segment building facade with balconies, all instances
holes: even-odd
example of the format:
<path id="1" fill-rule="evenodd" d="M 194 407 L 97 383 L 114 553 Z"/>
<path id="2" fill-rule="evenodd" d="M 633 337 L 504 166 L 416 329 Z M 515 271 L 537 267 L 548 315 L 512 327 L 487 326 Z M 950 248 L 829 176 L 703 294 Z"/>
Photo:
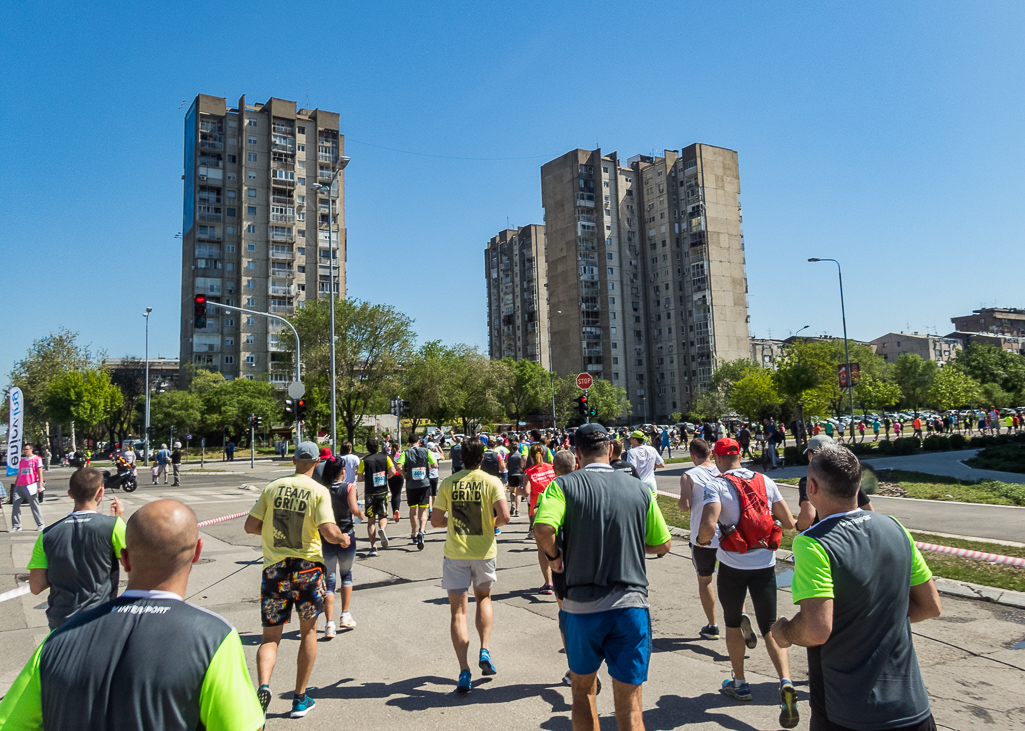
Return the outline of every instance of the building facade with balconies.
<path id="1" fill-rule="evenodd" d="M 508 358 L 533 360 L 549 368 L 548 313 L 545 292 L 546 273 L 544 227 L 535 224 L 513 229 L 503 230 L 489 241 L 485 250 L 485 274 L 487 283 L 489 348 L 490 356 L 495 359 Z"/>
<path id="2" fill-rule="evenodd" d="M 633 420 L 665 422 L 673 412 L 686 413 L 720 362 L 750 357 L 745 262 L 739 196 L 739 169 L 736 151 L 696 143 L 679 151 L 666 150 L 662 156 L 638 155 L 622 163 L 617 153 L 603 154 L 601 150 L 574 150 L 542 166 L 542 201 L 545 211 L 548 310 L 551 318 L 552 363 L 557 373 L 588 372 L 624 388 L 633 407 Z"/>
<path id="3" fill-rule="evenodd" d="M 280 366 L 285 354 L 278 338 L 285 325 L 269 319 L 216 308 L 217 302 L 290 317 L 310 299 L 328 296 L 332 261 L 329 252 L 329 237 L 334 237 L 335 292 L 345 297 L 346 240 L 344 218 L 344 171 L 334 177 L 344 153 L 344 138 L 339 132 L 338 113 L 298 108 L 295 102 L 272 98 L 263 104 L 247 104 L 244 95 L 232 109 L 224 98 L 198 94 L 185 117 L 180 363 L 222 372 L 227 378 L 267 376 L 280 386 L 292 379 Z M 196 331 L 193 316 L 194 297 L 199 293 L 208 296 L 208 326 Z"/>

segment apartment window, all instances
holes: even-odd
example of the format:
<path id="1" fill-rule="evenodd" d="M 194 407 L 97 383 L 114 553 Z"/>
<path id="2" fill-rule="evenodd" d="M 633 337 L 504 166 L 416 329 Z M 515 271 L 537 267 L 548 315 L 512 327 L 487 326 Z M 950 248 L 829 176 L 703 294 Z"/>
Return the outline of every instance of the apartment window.
<path id="1" fill-rule="evenodd" d="M 256 361 L 256 356 L 251 354 L 246 356 L 245 361 L 246 365 L 255 365 Z"/>
<path id="2" fill-rule="evenodd" d="M 247 140 L 248 144 L 257 144 L 257 138 L 252 136 L 249 136 Z"/>
<path id="3" fill-rule="evenodd" d="M 608 299 L 610 305 L 615 305 L 615 297 L 610 296 Z"/>
<path id="4" fill-rule="evenodd" d="M 247 335 L 245 338 L 245 344 L 250 345 L 255 344 L 255 337 L 252 335 Z"/>
<path id="5" fill-rule="evenodd" d="M 298 265 L 297 268 L 298 273 L 305 273 L 305 266 L 303 265 Z"/>
<path id="6" fill-rule="evenodd" d="M 225 267 L 226 271 L 233 271 L 234 269 L 234 264 L 231 262 L 226 262 Z"/>
<path id="7" fill-rule="evenodd" d="M 236 196 L 235 191 L 231 190 L 230 189 L 227 193 L 226 197 L 229 199 L 234 199 Z"/>
<path id="8" fill-rule="evenodd" d="M 257 153 L 247 153 L 247 161 L 250 162 L 256 162 L 257 160 Z"/>
<path id="9" fill-rule="evenodd" d="M 247 122 L 247 126 L 251 127 L 255 127 L 254 128 L 258 126 L 257 120 L 255 119 L 249 119 Z"/>
<path id="10" fill-rule="evenodd" d="M 301 160 L 297 162 L 297 165 L 298 169 L 305 169 L 306 165 L 304 161 Z"/>
<path id="11" fill-rule="evenodd" d="M 305 186 L 305 178 L 300 176 L 297 180 L 297 184 L 301 186 Z"/>
<path id="12" fill-rule="evenodd" d="M 305 238 L 306 234 L 306 230 L 304 229 L 298 229 L 298 236 L 301 237 Z"/>
<path id="13" fill-rule="evenodd" d="M 614 276 L 614 270 L 612 267 L 608 267 L 607 269 L 608 275 L 612 276 L 613 274 Z"/>
<path id="14" fill-rule="evenodd" d="M 235 246 L 233 245 L 226 245 L 225 249 L 227 253 L 235 253 Z"/>
<path id="15" fill-rule="evenodd" d="M 254 233 L 256 232 L 256 228 L 254 224 L 248 224 L 246 228 L 246 232 L 249 233 Z"/>
<path id="16" fill-rule="evenodd" d="M 224 362 L 226 365 L 230 365 L 234 363 L 234 356 L 225 356 L 224 358 Z"/>
<path id="17" fill-rule="evenodd" d="M 247 251 L 252 252 L 254 252 L 256 247 L 254 243 L 247 243 Z"/>
<path id="18" fill-rule="evenodd" d="M 248 270 L 255 270 L 255 262 L 251 261 L 248 261 L 245 268 Z"/>
<path id="19" fill-rule="evenodd" d="M 225 326 L 228 327 L 233 327 L 234 325 L 234 320 L 231 318 L 229 318 L 225 320 Z"/>
<path id="20" fill-rule="evenodd" d="M 306 131 L 304 126 L 297 126 L 296 129 L 297 134 L 304 135 L 305 135 Z"/>
<path id="21" fill-rule="evenodd" d="M 232 337 L 225 337 L 223 341 L 225 346 L 233 346 L 234 344 L 234 338 Z"/>
<path id="22" fill-rule="evenodd" d="M 619 375 L 621 375 L 617 372 L 614 372 L 613 375 L 613 379 L 614 381 L 618 381 L 619 379 Z"/>
<path id="23" fill-rule="evenodd" d="M 247 179 L 250 180 L 256 180 L 257 176 L 255 172 L 253 171 L 247 171 Z"/>
<path id="24" fill-rule="evenodd" d="M 244 323 L 248 326 L 252 326 L 255 325 L 255 318 L 251 316 L 250 316 L 246 318 L 246 323 Z"/>
<path id="25" fill-rule="evenodd" d="M 228 173 L 227 176 L 227 180 L 230 182 L 235 182 L 237 181 L 237 177 L 235 173 Z"/>
<path id="26" fill-rule="evenodd" d="M 613 259 L 613 255 L 610 251 L 608 254 L 607 252 L 607 258 L 608 260 L 612 260 Z M 607 243 L 609 243 L 608 241 Z"/>
<path id="27" fill-rule="evenodd" d="M 297 151 L 300 152 L 304 152 L 306 148 L 305 144 L 297 144 Z"/>
<path id="28" fill-rule="evenodd" d="M 298 247 L 297 250 L 297 254 L 300 256 L 304 256 L 306 252 L 305 247 Z"/>
<path id="29" fill-rule="evenodd" d="M 608 285 L 608 287 L 610 291 L 614 291 L 615 289 L 615 283 L 613 282 L 609 282 Z"/>
<path id="30" fill-rule="evenodd" d="M 227 163 L 232 164 L 236 164 L 237 162 L 237 156 L 233 154 L 229 154 L 226 156 L 227 162 Z"/>
<path id="31" fill-rule="evenodd" d="M 300 204 L 304 204 L 305 202 L 305 196 L 303 195 L 298 195 L 297 197 L 296 195 L 297 203 Z"/>
<path id="32" fill-rule="evenodd" d="M 235 227 L 233 226 L 226 226 L 226 234 L 234 234 L 235 232 Z"/>
<path id="33" fill-rule="evenodd" d="M 252 279 L 248 279 L 245 285 L 247 289 L 255 289 L 255 281 Z M 252 303 L 250 299 L 249 301 L 247 301 L 248 306 L 251 306 Z"/>
<path id="34" fill-rule="evenodd" d="M 232 208 L 228 207 L 226 211 L 228 217 L 235 217 L 236 215 L 236 208 Z M 233 191 L 228 191 L 231 192 L 235 192 Z"/>
<path id="35" fill-rule="evenodd" d="M 255 299 L 251 297 L 247 298 L 246 297 L 245 303 L 247 307 L 251 307 L 255 306 Z"/>
<path id="36" fill-rule="evenodd" d="M 247 196 L 251 198 L 255 198 L 256 196 L 256 190 L 254 189 L 247 189 Z"/>

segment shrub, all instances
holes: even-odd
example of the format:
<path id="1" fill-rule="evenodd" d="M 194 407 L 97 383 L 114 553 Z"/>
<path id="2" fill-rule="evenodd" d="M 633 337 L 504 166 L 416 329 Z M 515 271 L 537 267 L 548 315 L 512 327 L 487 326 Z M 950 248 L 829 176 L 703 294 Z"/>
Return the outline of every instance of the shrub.
<path id="1" fill-rule="evenodd" d="M 903 437 L 893 441 L 893 456 L 904 456 L 912 454 L 918 451 L 921 446 L 921 440 L 917 437 Z"/>
<path id="2" fill-rule="evenodd" d="M 931 435 L 926 437 L 922 445 L 923 449 L 931 451 L 946 451 L 950 449 L 949 439 L 945 436 L 941 435 Z"/>
<path id="3" fill-rule="evenodd" d="M 960 450 L 965 449 L 968 440 L 963 434 L 955 433 L 949 436 L 950 449 L 955 450 Z"/>
<path id="4" fill-rule="evenodd" d="M 878 442 L 877 446 L 877 450 L 880 455 L 892 455 L 894 451 L 894 444 L 891 440 L 888 439 Z"/>
<path id="5" fill-rule="evenodd" d="M 859 456 L 873 454 L 875 451 L 872 444 L 856 442 L 847 444 L 852 453 Z"/>
<path id="6" fill-rule="evenodd" d="M 787 465 L 791 466 L 804 465 L 808 464 L 807 457 L 802 450 L 795 446 L 786 446 L 784 449 L 784 459 Z"/>

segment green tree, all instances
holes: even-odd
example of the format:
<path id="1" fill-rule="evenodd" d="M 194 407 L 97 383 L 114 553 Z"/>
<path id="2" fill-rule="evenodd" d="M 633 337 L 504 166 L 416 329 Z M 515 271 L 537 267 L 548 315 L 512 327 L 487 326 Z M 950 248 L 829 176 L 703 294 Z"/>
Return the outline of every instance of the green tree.
<path id="1" fill-rule="evenodd" d="M 729 402 L 732 410 L 753 420 L 760 418 L 784 401 L 778 392 L 771 372 L 761 368 L 752 368 L 741 379 L 734 384 Z"/>
<path id="2" fill-rule="evenodd" d="M 16 363 L 9 375 L 10 385 L 19 387 L 23 391 L 25 399 L 24 417 L 26 434 L 35 434 L 50 438 L 46 400 L 46 393 L 51 381 L 62 373 L 89 369 L 91 361 L 89 347 L 78 345 L 78 334 L 63 328 L 33 342 L 25 358 Z M 8 409 L 2 409 L 2 418 L 6 424 L 8 417 Z M 55 454 L 60 454 L 62 450 L 54 449 Z"/>
<path id="3" fill-rule="evenodd" d="M 110 382 L 110 374 L 99 368 L 85 370 L 64 372 L 50 381 L 45 394 L 46 413 L 53 422 L 70 424 L 71 428 L 72 449 L 77 448 L 75 442 L 75 424 L 85 431 L 101 425 L 111 412 L 120 407 L 123 398 L 120 390 Z"/>
<path id="4" fill-rule="evenodd" d="M 777 362 L 777 370 L 771 375 L 777 393 L 785 404 L 792 408 L 801 424 L 805 421 L 804 410 L 806 403 L 815 393 L 821 379 L 821 373 L 812 360 L 808 356 L 809 350 L 807 341 L 798 341 L 786 349 Z M 799 448 L 804 448 L 804 441 L 799 430 L 796 436 Z"/>
<path id="5" fill-rule="evenodd" d="M 412 421 L 412 428 L 415 433 L 423 419 L 440 427 L 455 416 L 460 398 L 458 391 L 458 376 L 465 346 L 447 347 L 435 339 L 422 345 L 404 366 L 401 396 L 410 403 L 408 416 Z"/>
<path id="6" fill-rule="evenodd" d="M 395 391 L 394 379 L 401 363 L 409 360 L 413 350 L 412 321 L 389 305 L 375 305 L 355 299 L 344 299 L 335 302 L 336 340 L 336 385 L 338 418 L 349 440 L 353 441 L 365 416 L 387 410 L 388 390 Z M 292 320 L 300 339 L 310 405 L 308 409 L 312 429 L 328 421 L 330 384 L 330 312 L 328 300 L 313 300 L 298 311 Z M 284 330 L 279 337 L 287 355 L 275 366 L 285 372 L 294 372 L 295 343 L 291 330 Z"/>
<path id="7" fill-rule="evenodd" d="M 855 401 L 864 411 L 873 410 L 883 410 L 898 405 L 903 395 L 899 387 L 894 383 L 888 382 L 876 377 L 870 376 L 864 378 L 853 388 Z"/>
<path id="8" fill-rule="evenodd" d="M 507 383 L 508 387 L 503 399 L 509 416 L 517 423 L 530 414 L 534 414 L 544 411 L 551 397 L 552 391 L 550 375 L 538 362 L 525 359 L 518 360 L 504 359 L 503 363 L 510 373 Z"/>
<path id="9" fill-rule="evenodd" d="M 472 433 L 483 424 L 503 418 L 505 414 L 505 408 L 501 400 L 507 386 L 508 370 L 500 361 L 493 361 L 475 349 L 468 349 L 461 354 L 461 370 L 456 379 L 456 388 L 459 398 L 456 408 L 456 415 L 462 422 L 464 433 Z"/>
<path id="10" fill-rule="evenodd" d="M 912 409 L 917 417 L 920 407 L 928 403 L 930 390 L 937 372 L 937 364 L 933 361 L 925 360 L 916 354 L 905 353 L 899 356 L 894 366 L 894 378 L 903 395 L 903 402 L 907 407 Z"/>
<path id="11" fill-rule="evenodd" d="M 173 425 L 177 433 L 184 434 L 197 430 L 201 426 L 203 419 L 203 404 L 200 396 L 190 391 L 169 391 L 152 396 L 150 409 L 151 413 L 150 422 L 159 433 L 168 432 Z"/>
<path id="12" fill-rule="evenodd" d="M 198 369 L 193 372 L 189 382 L 189 392 L 201 396 L 213 389 L 225 384 L 226 380 L 223 374 L 217 371 L 211 371 L 204 369 Z"/>
<path id="13" fill-rule="evenodd" d="M 978 382 L 966 374 L 954 364 L 950 364 L 939 370 L 934 379 L 929 392 L 929 401 L 940 410 L 961 409 L 970 407 L 977 403 L 981 395 L 981 390 Z"/>
<path id="14" fill-rule="evenodd" d="M 261 416 L 268 423 L 279 414 L 278 395 L 274 387 L 268 382 L 238 378 L 211 389 L 200 397 L 202 402 L 203 422 L 208 433 L 220 432 L 222 427 L 228 427 L 229 435 L 237 438 L 244 434 L 248 434 L 248 420 L 251 415 Z"/>
<path id="15" fill-rule="evenodd" d="M 140 359 L 131 357 L 124 357 L 114 366 L 106 368 L 110 375 L 111 383 L 121 391 L 122 399 L 118 407 L 110 411 L 102 425 L 111 442 L 119 442 L 129 435 L 137 420 L 139 403 L 144 399 L 145 389 L 144 362 Z"/>
<path id="16" fill-rule="evenodd" d="M 589 408 L 595 410 L 597 414 L 590 420 L 605 424 L 608 424 L 630 416 L 633 411 L 625 389 L 607 380 L 601 379 L 595 379 L 591 388 L 588 392 L 588 401 Z"/>
<path id="17" fill-rule="evenodd" d="M 1007 394 L 1007 400 L 1020 402 L 1025 396 L 1025 356 L 1006 351 L 997 346 L 977 343 L 970 343 L 967 347 L 958 353 L 954 362 L 962 371 L 981 385 L 994 385 Z M 1000 394 L 989 389 L 995 396 Z"/>

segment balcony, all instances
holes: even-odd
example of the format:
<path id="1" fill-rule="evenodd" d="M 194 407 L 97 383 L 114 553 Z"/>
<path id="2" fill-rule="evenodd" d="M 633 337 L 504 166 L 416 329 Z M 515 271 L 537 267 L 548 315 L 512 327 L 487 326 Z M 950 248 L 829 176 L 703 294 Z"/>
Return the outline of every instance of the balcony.
<path id="1" fill-rule="evenodd" d="M 271 186 L 281 188 L 291 189 L 295 187 L 295 180 L 271 176 Z"/>
<path id="2" fill-rule="evenodd" d="M 289 154 L 295 154 L 295 144 L 294 140 L 289 140 L 285 142 L 273 140 L 271 146 L 271 150 L 277 152 L 285 152 Z"/>
<path id="3" fill-rule="evenodd" d="M 294 135 L 295 131 L 293 127 L 289 125 L 275 122 L 272 128 L 272 132 L 275 134 L 290 136 Z"/>
<path id="4" fill-rule="evenodd" d="M 319 168 L 318 171 L 318 179 L 331 180 L 333 177 L 333 171 L 329 169 Z"/>
<path id="5" fill-rule="evenodd" d="M 277 335 L 268 334 L 267 339 L 267 349 L 271 352 L 283 352 L 285 349 L 281 343 Z"/>
<path id="6" fill-rule="evenodd" d="M 222 213 L 222 209 L 219 207 L 201 204 L 197 206 L 197 220 L 201 222 L 222 222 L 223 218 Z"/>
<path id="7" fill-rule="evenodd" d="M 203 245 L 195 245 L 195 258 L 212 259 L 221 259 L 221 252 L 220 247 L 215 247 Z"/>
<path id="8" fill-rule="evenodd" d="M 211 241 L 220 242 L 222 239 L 222 234 L 218 231 L 208 231 L 206 232 L 197 232 L 197 240 L 204 241 Z"/>
<path id="9" fill-rule="evenodd" d="M 279 242 L 294 243 L 294 234 L 290 231 L 286 233 L 282 233 L 272 232 L 270 235 L 270 240 L 272 241 Z"/>
<path id="10" fill-rule="evenodd" d="M 295 295 L 295 286 L 285 286 L 270 284 L 268 287 L 268 295 L 272 296 L 291 297 Z"/>
<path id="11" fill-rule="evenodd" d="M 276 314 L 280 315 L 289 316 L 293 315 L 295 310 L 294 306 L 288 305 L 270 305 L 269 310 L 272 314 Z"/>
<path id="12" fill-rule="evenodd" d="M 272 159 L 271 162 L 271 168 L 278 170 L 295 171 L 295 162 L 292 160 Z"/>
<path id="13" fill-rule="evenodd" d="M 271 246 L 269 255 L 271 260 L 288 261 L 293 261 L 295 258 L 295 254 L 293 250 L 289 248 Z"/>
<path id="14" fill-rule="evenodd" d="M 330 163 L 333 167 L 338 164 L 338 156 L 334 154 L 328 153 L 318 153 L 318 161 L 321 162 Z"/>
<path id="15" fill-rule="evenodd" d="M 272 266 L 270 270 L 270 276 L 273 277 L 285 279 L 294 279 L 294 273 L 292 269 L 276 268 Z"/>
<path id="16" fill-rule="evenodd" d="M 292 224 L 295 222 L 295 218 L 294 214 L 290 214 L 272 213 L 270 217 L 271 222 L 277 222 L 281 223 Z"/>
<path id="17" fill-rule="evenodd" d="M 224 150 L 224 140 L 223 135 L 209 135 L 207 136 L 202 136 L 199 142 L 199 146 L 201 150 L 220 151 Z"/>

